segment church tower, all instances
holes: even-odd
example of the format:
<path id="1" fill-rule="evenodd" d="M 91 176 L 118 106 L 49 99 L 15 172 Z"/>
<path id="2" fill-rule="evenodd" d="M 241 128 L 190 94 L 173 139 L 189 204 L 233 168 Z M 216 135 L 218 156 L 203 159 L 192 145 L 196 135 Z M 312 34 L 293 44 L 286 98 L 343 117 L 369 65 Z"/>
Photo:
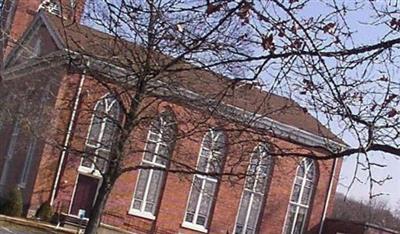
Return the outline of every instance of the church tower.
<path id="1" fill-rule="evenodd" d="M 16 44 L 18 40 L 26 30 L 37 13 L 41 9 L 68 19 L 75 20 L 79 22 L 83 13 L 85 2 L 85 0 L 4 0 L 1 15 L 1 39 L 0 37 L 1 59 L 0 64 L 3 64 L 3 60 Z"/>

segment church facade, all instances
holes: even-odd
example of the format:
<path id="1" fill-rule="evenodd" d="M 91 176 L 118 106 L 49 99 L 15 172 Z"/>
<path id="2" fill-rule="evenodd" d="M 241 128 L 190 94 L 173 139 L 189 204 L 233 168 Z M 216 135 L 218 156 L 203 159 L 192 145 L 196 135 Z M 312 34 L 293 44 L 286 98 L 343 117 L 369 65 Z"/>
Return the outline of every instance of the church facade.
<path id="1" fill-rule="evenodd" d="M 159 98 L 148 103 L 152 118 L 139 126 L 130 139 L 130 151 L 122 163 L 129 169 L 118 178 L 110 195 L 102 219 L 102 224 L 135 233 L 319 233 L 321 225 L 330 212 L 342 160 L 318 160 L 280 156 L 278 151 L 284 149 L 301 153 L 311 152 L 318 157 L 324 157 L 325 151 L 309 145 L 322 146 L 327 144 L 337 148 L 345 147 L 344 143 L 296 103 L 288 99 L 244 85 L 237 92 L 224 99 L 217 113 L 213 114 L 187 101 L 195 95 L 218 91 L 227 81 L 205 71 L 196 71 L 195 75 L 187 74 L 180 80 L 186 92 L 179 98 Z M 103 66 L 100 58 L 88 58 L 95 72 L 88 72 L 87 67 L 71 66 L 70 53 L 79 54 L 79 47 L 69 45 L 68 40 L 78 41 L 82 47 L 90 48 L 90 39 L 107 37 L 106 34 L 78 23 L 84 10 L 84 1 L 46 1 L 46 7 L 41 0 L 5 1 L 2 23 L 3 32 L 9 37 L 3 43 L 3 63 L 1 97 L 7 105 L 0 111 L 7 112 L 0 119 L 0 195 L 4 197 L 10 189 L 18 187 L 23 193 L 26 216 L 32 216 L 43 202 L 50 202 L 54 210 L 71 219 L 88 217 L 99 190 L 116 127 L 113 120 L 121 118 L 125 103 L 100 84 L 97 78 L 105 69 L 116 77 L 121 71 L 116 64 L 112 70 Z M 267 100 L 259 117 L 249 127 L 242 118 L 251 118 L 263 101 Z M 111 86 L 118 90 L 119 83 L 113 79 Z M 182 166 L 194 169 L 189 174 Z M 268 114 L 272 110 L 285 110 Z M 213 83 L 209 88 L 205 83 Z"/>

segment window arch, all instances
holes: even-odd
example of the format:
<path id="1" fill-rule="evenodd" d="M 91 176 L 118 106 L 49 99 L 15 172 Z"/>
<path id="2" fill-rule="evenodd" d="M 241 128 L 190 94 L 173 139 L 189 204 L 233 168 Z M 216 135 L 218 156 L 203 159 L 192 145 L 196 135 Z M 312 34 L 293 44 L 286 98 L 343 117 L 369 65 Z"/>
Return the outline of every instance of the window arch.
<path id="1" fill-rule="evenodd" d="M 256 147 L 251 157 L 250 163 L 247 170 L 244 189 L 242 195 L 239 209 L 236 221 L 234 234 L 240 234 L 245 233 L 247 234 L 256 233 L 258 221 L 261 214 L 261 210 L 266 192 L 267 186 L 273 167 L 273 161 L 272 156 L 268 154 L 268 148 L 263 144 Z"/>
<path id="2" fill-rule="evenodd" d="M 77 4 L 76 0 L 70 0 L 69 3 L 69 4 L 71 8 L 75 8 Z"/>
<path id="3" fill-rule="evenodd" d="M 61 6 L 59 1 L 57 0 L 50 0 L 48 1 L 47 2 L 47 7 L 49 11 L 50 12 L 54 14 L 59 15 L 61 12 Z"/>
<path id="4" fill-rule="evenodd" d="M 144 217 L 150 218 L 154 219 L 166 171 L 162 169 L 167 167 L 172 149 L 175 140 L 176 124 L 172 113 L 166 112 L 162 112 L 159 117 L 152 122 L 148 134 L 141 165 L 161 168 L 159 169 L 142 169 L 140 170 L 130 211 L 130 213 Z"/>
<path id="5" fill-rule="evenodd" d="M 120 121 L 120 112 L 121 112 L 119 103 L 117 99 L 112 95 L 108 94 L 96 103 L 93 112 L 91 123 L 89 127 L 88 133 L 85 146 L 85 151 L 86 155 L 82 161 L 81 166 L 88 168 L 92 170 L 97 170 L 104 171 L 105 169 L 107 159 L 111 150 L 112 145 L 116 136 L 118 129 L 118 124 Z"/>
<path id="6" fill-rule="evenodd" d="M 307 218 L 311 200 L 314 189 L 316 176 L 315 163 L 312 159 L 305 158 L 298 167 L 292 190 L 291 196 L 286 217 L 286 222 L 285 229 L 284 233 L 289 234 L 298 234 L 303 233 Z"/>
<path id="7" fill-rule="evenodd" d="M 196 168 L 199 171 L 206 173 L 210 173 L 210 175 L 196 174 L 193 179 L 192 185 L 183 225 L 187 227 L 199 230 L 205 230 L 209 221 L 210 213 L 218 180 L 218 176 L 213 176 L 211 174 L 220 173 L 222 169 L 224 155 L 226 146 L 225 141 L 225 137 L 222 131 L 211 129 L 205 135 L 203 139 Z"/>

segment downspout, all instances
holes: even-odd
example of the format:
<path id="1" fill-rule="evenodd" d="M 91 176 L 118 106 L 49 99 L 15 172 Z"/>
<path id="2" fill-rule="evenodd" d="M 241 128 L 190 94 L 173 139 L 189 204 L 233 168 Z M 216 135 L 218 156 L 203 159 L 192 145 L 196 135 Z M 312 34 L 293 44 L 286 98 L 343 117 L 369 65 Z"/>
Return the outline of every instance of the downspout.
<path id="1" fill-rule="evenodd" d="M 81 76 L 79 85 L 76 93 L 75 100 L 71 116 L 68 125 L 68 127 L 64 143 L 62 149 L 63 147 L 60 157 L 60 159 L 54 183 L 51 194 L 50 201 L 50 205 L 52 206 L 54 202 L 59 183 L 60 177 L 61 177 L 61 173 L 65 158 L 67 154 L 67 150 L 71 140 L 72 131 L 76 117 L 78 106 L 79 106 L 82 89 L 85 79 L 85 72 L 86 74 L 85 70 Z"/>
<path id="2" fill-rule="evenodd" d="M 333 180 L 336 171 L 337 163 L 337 158 L 334 158 L 333 164 L 332 165 L 330 177 L 329 182 L 329 186 L 327 191 L 327 195 L 324 203 L 324 207 L 320 223 L 319 234 L 323 234 L 323 230 L 328 209 L 330 199 L 333 187 L 334 182 L 334 178 Z"/>

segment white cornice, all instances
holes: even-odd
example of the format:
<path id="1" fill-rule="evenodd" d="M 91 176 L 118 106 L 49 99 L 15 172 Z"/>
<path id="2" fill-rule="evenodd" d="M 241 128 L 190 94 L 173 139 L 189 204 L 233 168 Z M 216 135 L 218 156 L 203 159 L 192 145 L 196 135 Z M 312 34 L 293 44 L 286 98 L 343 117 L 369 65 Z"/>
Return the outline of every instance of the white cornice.
<path id="1" fill-rule="evenodd" d="M 191 103 L 202 102 L 207 103 L 211 108 L 215 107 L 216 112 L 226 118 L 243 123 L 252 127 L 268 131 L 279 137 L 301 143 L 310 146 L 320 146 L 335 150 L 346 148 L 347 146 L 341 143 L 309 132 L 284 123 L 283 123 L 260 114 L 250 112 L 235 106 L 228 104 L 222 102 L 218 103 L 210 99 L 205 98 L 199 94 L 186 89 L 176 88 L 178 96 L 183 96 L 187 102 Z"/>
<path id="2" fill-rule="evenodd" d="M 260 114 L 250 112 L 232 105 L 224 103 L 218 103 L 214 105 L 216 112 L 226 118 L 246 124 L 250 125 L 252 127 L 265 130 L 271 132 L 275 135 L 282 138 L 291 140 L 306 145 L 327 148 L 333 150 L 340 150 L 348 147 L 347 145 L 309 132 L 287 124 L 285 124 Z M 176 97 L 184 98 L 182 99 L 189 103 L 197 103 L 200 101 L 206 104 L 214 103 L 216 102 L 190 90 L 182 88 L 177 88 L 173 89 L 171 87 L 163 90 L 159 89 L 157 95 L 168 94 L 165 92 L 173 92 Z M 127 69 L 102 61 L 84 56 L 85 59 L 90 59 L 91 68 L 99 69 L 110 76 L 109 78 L 128 76 L 130 73 Z M 162 81 L 159 81 L 158 87 L 163 87 Z M 67 50 L 71 54 L 80 54 L 78 53 Z"/>
<path id="3" fill-rule="evenodd" d="M 182 99 L 188 103 L 198 103 L 200 102 L 209 106 L 220 115 L 228 119 L 242 123 L 251 127 L 268 131 L 276 136 L 310 146 L 323 147 L 336 150 L 347 148 L 345 144 L 306 131 L 259 114 L 250 112 L 232 105 L 224 103 L 220 103 L 187 89 L 177 87 L 173 88 L 169 87 L 168 89 L 159 89 L 155 95 L 170 95 L 171 93 L 176 97 Z M 67 50 L 65 50 L 68 55 L 76 56 L 90 61 L 90 69 L 92 70 L 101 72 L 101 74 L 108 74 L 108 78 L 118 82 L 115 77 L 128 77 L 131 72 L 126 69 L 91 57 L 78 55 L 79 53 Z M 4 74 L 5 80 L 25 75 L 31 71 L 30 67 L 38 67 L 41 61 L 31 62 L 33 61 L 28 62 L 6 70 Z M 54 60 L 55 66 L 59 66 L 68 62 L 71 56 L 65 56 L 65 52 L 63 56 L 59 56 Z M 163 87 L 161 81 L 159 81 L 158 87 Z M 20 66 L 26 66 L 24 70 L 19 69 Z M 48 68 L 50 65 L 47 61 L 46 63 Z"/>
<path id="4" fill-rule="evenodd" d="M 26 59 L 27 60 L 8 68 L 2 72 L 2 77 L 4 81 L 15 79 L 25 76 L 30 73 L 34 72 L 38 72 L 50 69 L 51 68 L 59 67 L 66 64 L 68 61 L 65 56 L 65 53 L 60 53 L 62 52 L 58 51 L 43 57 Z"/>

